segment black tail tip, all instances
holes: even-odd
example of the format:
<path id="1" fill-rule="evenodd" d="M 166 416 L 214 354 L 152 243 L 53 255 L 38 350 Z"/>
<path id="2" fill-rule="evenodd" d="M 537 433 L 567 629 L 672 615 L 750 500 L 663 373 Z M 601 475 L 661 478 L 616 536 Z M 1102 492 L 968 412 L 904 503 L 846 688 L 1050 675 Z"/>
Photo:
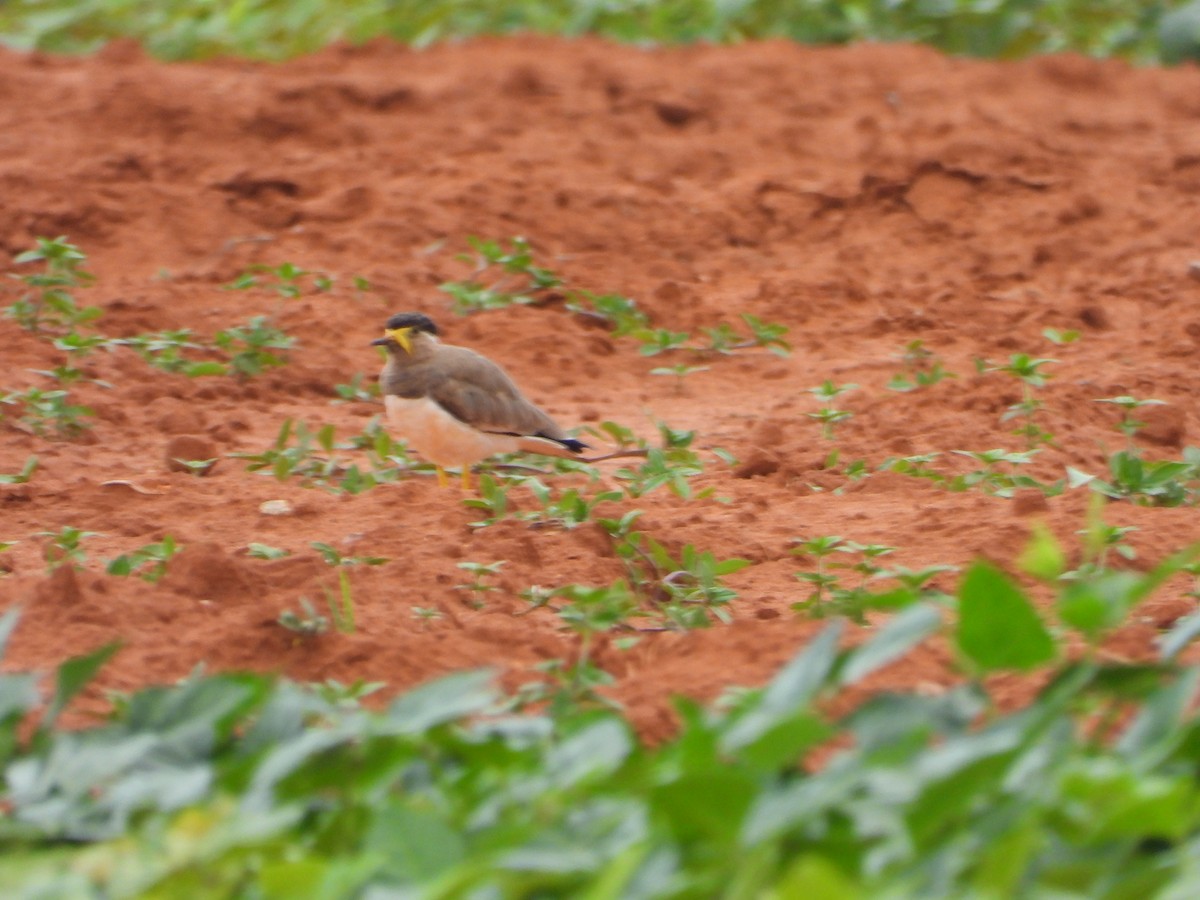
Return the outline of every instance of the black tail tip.
<path id="1" fill-rule="evenodd" d="M 574 453 L 578 454 L 582 453 L 585 449 L 589 449 L 589 445 L 575 439 L 567 438 L 561 440 L 560 443 L 569 450 Z"/>

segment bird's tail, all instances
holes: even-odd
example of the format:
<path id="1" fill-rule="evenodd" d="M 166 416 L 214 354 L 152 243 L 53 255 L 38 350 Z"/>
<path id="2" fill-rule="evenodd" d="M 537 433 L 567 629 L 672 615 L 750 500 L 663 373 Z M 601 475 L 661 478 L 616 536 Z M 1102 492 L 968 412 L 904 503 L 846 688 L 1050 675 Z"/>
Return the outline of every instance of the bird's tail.
<path id="1" fill-rule="evenodd" d="M 554 438 L 544 435 L 537 435 L 533 436 L 523 436 L 520 440 L 520 449 L 524 451 L 565 458 L 570 458 L 583 452 L 589 445 L 572 438 Z"/>

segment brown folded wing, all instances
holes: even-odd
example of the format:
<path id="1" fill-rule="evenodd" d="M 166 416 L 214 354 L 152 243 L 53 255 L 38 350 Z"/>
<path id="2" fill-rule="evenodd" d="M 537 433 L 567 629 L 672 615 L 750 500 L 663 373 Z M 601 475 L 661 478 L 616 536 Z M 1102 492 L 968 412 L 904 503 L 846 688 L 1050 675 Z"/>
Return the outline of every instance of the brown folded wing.
<path id="1" fill-rule="evenodd" d="M 499 366 L 469 349 L 442 345 L 428 362 L 395 371 L 383 386 L 386 391 L 409 397 L 427 395 L 457 419 L 480 430 L 522 436 L 540 435 L 556 440 L 565 438 L 566 434 L 548 415 L 524 398 L 507 374 Z"/>

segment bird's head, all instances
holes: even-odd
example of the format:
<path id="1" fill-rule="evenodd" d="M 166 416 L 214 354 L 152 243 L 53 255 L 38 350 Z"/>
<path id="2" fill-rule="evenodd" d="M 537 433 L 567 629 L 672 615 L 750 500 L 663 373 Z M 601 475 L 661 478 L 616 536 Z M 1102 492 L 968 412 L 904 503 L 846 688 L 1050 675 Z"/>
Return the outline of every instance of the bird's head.
<path id="1" fill-rule="evenodd" d="M 438 331 L 437 327 L 430 318 L 421 313 L 405 312 L 393 315 L 386 322 L 383 336 L 371 342 L 372 346 L 382 346 L 392 352 L 399 348 L 411 355 L 413 351 L 413 342 L 421 333 L 437 337 Z"/>

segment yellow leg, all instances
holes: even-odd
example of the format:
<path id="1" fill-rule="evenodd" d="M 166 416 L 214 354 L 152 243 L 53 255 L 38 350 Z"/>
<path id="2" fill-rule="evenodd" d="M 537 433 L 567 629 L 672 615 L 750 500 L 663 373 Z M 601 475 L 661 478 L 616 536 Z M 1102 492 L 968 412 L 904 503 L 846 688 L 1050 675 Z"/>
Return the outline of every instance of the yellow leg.
<path id="1" fill-rule="evenodd" d="M 448 486 L 449 482 L 447 474 L 441 466 L 435 466 L 437 475 L 438 484 L 439 488 L 445 489 Z"/>
<path id="2" fill-rule="evenodd" d="M 470 465 L 464 465 L 461 470 L 461 479 L 462 489 L 465 491 L 472 491 L 471 470 Z"/>

